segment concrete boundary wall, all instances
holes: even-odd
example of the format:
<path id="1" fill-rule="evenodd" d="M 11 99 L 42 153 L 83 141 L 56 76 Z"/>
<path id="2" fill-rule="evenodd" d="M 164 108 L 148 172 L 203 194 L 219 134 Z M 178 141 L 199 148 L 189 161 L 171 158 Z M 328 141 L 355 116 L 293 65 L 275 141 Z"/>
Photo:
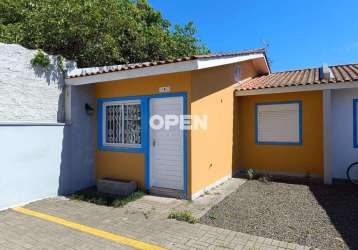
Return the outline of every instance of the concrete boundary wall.
<path id="1" fill-rule="evenodd" d="M 0 181 L 0 209 L 10 207 L 27 202 L 57 195 L 60 188 L 60 178 L 61 168 L 66 166 L 61 164 L 63 155 L 62 146 L 66 126 L 60 124 L 56 126 L 0 126 L 0 152 L 2 152 L 2 157 L 0 157 L 0 166 L 1 170 Z"/>
<path id="2" fill-rule="evenodd" d="M 64 95 L 65 83 L 63 74 L 58 67 L 57 56 L 49 55 L 50 65 L 45 69 L 41 67 L 32 68 L 31 61 L 36 56 L 36 50 L 30 50 L 16 44 L 6 44 L 0 43 L 0 121 L 3 122 L 23 121 L 28 122 L 64 122 L 65 118 L 64 99 Z M 65 61 L 65 67 L 71 69 L 76 66 L 74 62 Z"/>
<path id="3" fill-rule="evenodd" d="M 85 109 L 86 102 L 95 109 L 96 105 L 94 90 L 93 86 L 69 87 L 65 88 L 63 74 L 60 74 L 55 64 L 55 57 L 50 55 L 51 63 L 48 70 L 33 69 L 30 62 L 36 52 L 18 45 L 0 44 L 0 172 L 0 210 L 48 197 L 67 194 L 77 191 L 95 184 L 95 115 L 88 115 Z"/>
<path id="4" fill-rule="evenodd" d="M 72 104 L 71 111 L 73 115 L 70 124 L 28 122 L 24 123 L 15 122 L 11 123 L 0 123 L 0 150 L 1 154 L 0 161 L 0 210 L 19 205 L 44 198 L 68 194 L 93 185 L 95 184 L 95 115 L 88 115 L 85 110 L 85 102 L 95 108 L 94 90 L 89 86 L 75 87 L 72 90 L 71 102 Z"/>

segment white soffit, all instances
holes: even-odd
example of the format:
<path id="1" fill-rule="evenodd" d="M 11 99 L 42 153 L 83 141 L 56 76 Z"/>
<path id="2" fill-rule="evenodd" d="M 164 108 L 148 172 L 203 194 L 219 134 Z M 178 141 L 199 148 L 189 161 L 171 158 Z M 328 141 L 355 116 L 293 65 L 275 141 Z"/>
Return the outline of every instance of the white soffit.
<path id="1" fill-rule="evenodd" d="M 172 63 L 154 66 L 145 67 L 108 73 L 101 73 L 89 76 L 85 76 L 72 78 L 66 78 L 66 85 L 81 85 L 94 83 L 111 81 L 127 79 L 158 75 L 165 74 L 183 72 L 197 70 L 214 67 L 245 61 L 260 58 L 265 58 L 265 54 L 261 53 L 256 54 L 237 56 L 228 56 L 217 58 L 204 58 L 196 59 L 188 61 Z M 75 69 L 75 71 L 88 70 L 92 70 L 89 68 L 84 69 Z"/>

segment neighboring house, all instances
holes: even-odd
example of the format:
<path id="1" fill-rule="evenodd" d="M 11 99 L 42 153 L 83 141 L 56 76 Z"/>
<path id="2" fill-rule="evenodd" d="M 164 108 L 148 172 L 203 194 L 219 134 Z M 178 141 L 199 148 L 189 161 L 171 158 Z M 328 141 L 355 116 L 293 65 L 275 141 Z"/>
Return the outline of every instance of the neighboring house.
<path id="1" fill-rule="evenodd" d="M 347 64 L 349 65 L 324 66 L 320 68 L 303 69 L 276 73 L 242 82 L 237 89 L 238 103 L 240 121 L 239 130 L 239 163 L 240 167 L 257 169 L 266 172 L 324 177 L 325 183 L 331 183 L 332 179 L 346 179 L 346 170 L 351 163 L 358 161 L 357 115 L 358 83 L 358 64 Z"/>

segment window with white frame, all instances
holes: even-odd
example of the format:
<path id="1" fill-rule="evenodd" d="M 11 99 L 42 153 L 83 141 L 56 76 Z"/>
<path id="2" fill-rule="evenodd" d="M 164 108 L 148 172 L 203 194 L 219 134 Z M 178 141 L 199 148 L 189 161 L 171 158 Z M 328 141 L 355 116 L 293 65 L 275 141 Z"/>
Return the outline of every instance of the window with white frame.
<path id="1" fill-rule="evenodd" d="M 106 146 L 131 147 L 140 147 L 141 143 L 141 104 L 139 100 L 130 100 L 128 101 L 121 101 L 105 102 L 103 105 L 103 144 Z"/>
<path id="2" fill-rule="evenodd" d="M 276 144 L 301 144 L 301 102 L 297 101 L 298 102 L 280 103 L 267 103 L 257 104 L 256 111 L 256 137 L 257 143 Z"/>

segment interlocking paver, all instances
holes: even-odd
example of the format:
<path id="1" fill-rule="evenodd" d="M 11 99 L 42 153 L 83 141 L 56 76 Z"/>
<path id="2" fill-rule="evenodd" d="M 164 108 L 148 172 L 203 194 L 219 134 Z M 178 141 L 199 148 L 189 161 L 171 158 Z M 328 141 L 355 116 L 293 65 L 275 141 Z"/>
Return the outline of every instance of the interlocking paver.
<path id="1" fill-rule="evenodd" d="M 201 224 L 190 224 L 167 219 L 169 212 L 174 209 L 191 211 L 195 214 L 202 214 L 208 210 L 207 206 L 214 205 L 213 196 L 199 198 L 198 203 L 165 198 L 146 196 L 121 208 L 115 208 L 100 206 L 84 202 L 74 201 L 62 198 L 47 199 L 29 204 L 26 208 L 58 217 L 109 232 L 171 249 L 241 249 L 297 249 L 298 245 L 265 238 Z M 70 229 L 62 226 L 8 210 L 0 213 L 0 249 L 87 249 L 133 249 L 124 245 Z M 223 199 L 228 192 L 223 184 L 220 188 L 224 194 L 219 199 Z M 238 184 L 228 183 L 234 187 Z"/>
<path id="2" fill-rule="evenodd" d="M 296 244 L 290 243 L 288 243 L 287 246 L 288 249 L 296 249 Z"/>
<path id="3" fill-rule="evenodd" d="M 245 245 L 243 245 L 239 244 L 235 246 L 234 250 L 241 250 L 245 248 Z"/>

